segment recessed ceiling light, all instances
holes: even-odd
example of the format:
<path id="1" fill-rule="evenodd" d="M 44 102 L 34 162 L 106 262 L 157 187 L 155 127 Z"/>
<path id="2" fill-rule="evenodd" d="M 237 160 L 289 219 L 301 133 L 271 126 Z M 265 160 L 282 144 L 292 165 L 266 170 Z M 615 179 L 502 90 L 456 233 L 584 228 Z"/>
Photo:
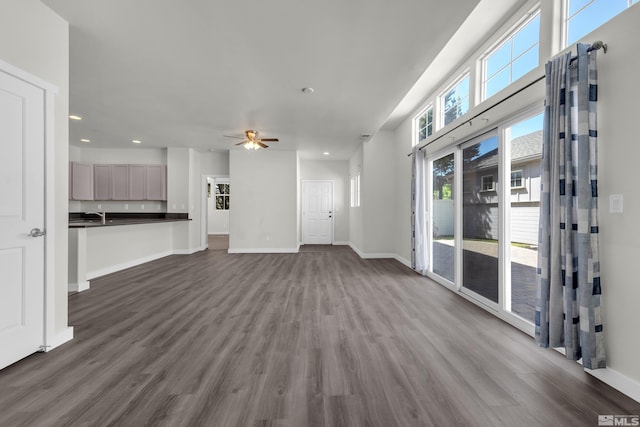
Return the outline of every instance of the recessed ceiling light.
<path id="1" fill-rule="evenodd" d="M 304 87 L 306 88 L 302 88 L 301 91 L 306 94 L 312 94 L 314 91 L 314 89 L 310 87 Z"/>
<path id="2" fill-rule="evenodd" d="M 323 155 L 327 156 L 331 154 L 328 152 L 323 152 Z"/>
<path id="3" fill-rule="evenodd" d="M 73 120 L 82 120 L 82 117 L 81 117 L 77 115 L 69 115 L 69 118 Z"/>
<path id="4" fill-rule="evenodd" d="M 141 141 L 139 140 L 132 140 L 133 143 L 137 144 L 141 144 Z"/>
<path id="5" fill-rule="evenodd" d="M 87 143 L 92 141 L 89 139 L 80 139 L 81 142 L 84 142 Z"/>

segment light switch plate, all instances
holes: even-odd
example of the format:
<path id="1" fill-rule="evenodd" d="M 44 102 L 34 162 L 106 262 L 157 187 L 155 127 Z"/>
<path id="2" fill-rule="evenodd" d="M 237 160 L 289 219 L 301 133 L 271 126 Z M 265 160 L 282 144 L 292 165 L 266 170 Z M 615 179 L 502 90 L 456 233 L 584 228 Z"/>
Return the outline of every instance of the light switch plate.
<path id="1" fill-rule="evenodd" d="M 609 200 L 609 212 L 612 213 L 623 213 L 623 195 L 621 194 L 617 194 L 613 195 L 610 195 Z"/>

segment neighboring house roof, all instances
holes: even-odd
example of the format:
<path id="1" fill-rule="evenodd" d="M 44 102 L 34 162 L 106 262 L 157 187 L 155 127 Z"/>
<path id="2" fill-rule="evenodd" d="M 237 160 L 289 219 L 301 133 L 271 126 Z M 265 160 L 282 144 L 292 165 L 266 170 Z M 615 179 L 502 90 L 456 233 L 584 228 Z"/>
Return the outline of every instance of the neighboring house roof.
<path id="1" fill-rule="evenodd" d="M 517 163 L 538 158 L 542 155 L 542 131 L 537 131 L 519 137 L 512 140 L 511 149 L 511 154 L 512 162 Z M 481 169 L 485 169 L 493 167 L 497 167 L 498 163 L 497 148 L 478 157 L 471 162 L 475 168 Z"/>

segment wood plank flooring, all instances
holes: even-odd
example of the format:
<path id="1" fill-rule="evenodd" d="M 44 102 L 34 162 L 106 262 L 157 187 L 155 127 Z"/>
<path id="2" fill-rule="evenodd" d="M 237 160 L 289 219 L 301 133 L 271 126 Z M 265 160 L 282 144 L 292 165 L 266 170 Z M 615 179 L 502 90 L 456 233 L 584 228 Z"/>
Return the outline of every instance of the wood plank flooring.
<path id="1" fill-rule="evenodd" d="M 640 414 L 640 405 L 583 372 L 579 366 L 553 351 L 537 348 L 532 339 L 449 291 L 392 260 L 363 260 L 346 247 L 307 246 L 298 254 L 228 254 L 223 250 L 210 250 L 188 256 L 172 256 L 92 281 L 90 290 L 69 297 L 70 322 L 75 328 L 75 340 L 47 354 L 36 354 L 0 371 L 0 426 L 522 426 L 597 426 L 597 414 Z"/>

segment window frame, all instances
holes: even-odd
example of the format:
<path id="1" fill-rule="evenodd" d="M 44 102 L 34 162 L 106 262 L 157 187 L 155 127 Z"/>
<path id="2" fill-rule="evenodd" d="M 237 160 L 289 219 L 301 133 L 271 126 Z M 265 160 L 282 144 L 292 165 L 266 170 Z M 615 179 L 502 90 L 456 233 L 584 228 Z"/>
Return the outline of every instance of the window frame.
<path id="1" fill-rule="evenodd" d="M 481 178 L 481 185 L 480 192 L 491 192 L 496 191 L 496 182 L 493 174 L 489 174 L 491 175 L 482 175 Z M 485 188 L 485 178 L 491 178 L 491 188 Z"/>
<path id="2" fill-rule="evenodd" d="M 571 0 L 565 0 L 561 3 L 563 8 L 562 15 L 562 49 L 570 48 L 569 39 L 569 21 L 587 9 L 598 0 L 590 0 L 589 3 L 582 7 L 571 16 L 569 16 L 570 4 L 569 4 Z M 629 9 L 633 5 L 638 2 L 636 0 L 627 0 L 627 6 L 614 15 L 609 19 L 590 29 L 584 34 L 570 44 L 578 43 L 583 38 L 603 25 L 610 20 Z"/>
<path id="3" fill-rule="evenodd" d="M 485 101 L 511 85 L 520 78 L 513 80 L 513 63 L 538 46 L 538 50 L 540 53 L 541 45 L 541 39 L 540 35 L 542 15 L 540 5 L 527 13 L 508 30 L 479 58 L 480 66 L 480 75 L 477 79 L 480 86 L 480 102 Z M 537 42 L 528 48 L 514 59 L 512 50 L 510 53 L 510 59 L 508 63 L 490 77 L 487 76 L 487 62 L 490 57 L 511 41 L 528 25 L 539 16 L 540 18 L 540 23 Z M 506 69 L 509 69 L 509 83 L 497 92 L 487 97 L 486 83 Z M 538 54 L 537 65 L 528 71 L 533 70 L 540 65 L 540 56 Z"/>
<path id="4" fill-rule="evenodd" d="M 415 146 L 427 139 L 432 135 L 435 129 L 434 112 L 433 104 L 429 103 L 419 114 L 414 117 L 414 141 L 413 146 Z M 420 126 L 420 119 L 424 116 L 425 118 L 425 131 L 426 137 L 420 140 L 420 133 L 422 129 Z M 428 122 L 428 114 L 431 113 L 431 123 Z M 429 124 L 431 128 L 429 131 Z"/>
<path id="5" fill-rule="evenodd" d="M 448 85 L 445 88 L 438 96 L 438 104 L 439 108 L 438 117 L 438 128 L 441 129 L 463 116 L 471 109 L 471 103 L 472 99 L 471 94 L 472 76 L 470 70 L 468 68 L 460 74 Z M 463 82 L 467 77 L 469 80 L 469 89 L 465 98 L 469 100 L 469 105 L 468 109 L 454 119 L 450 123 L 445 123 L 446 112 L 445 103 L 445 99 L 447 94 Z"/>
<path id="6" fill-rule="evenodd" d="M 511 175 L 510 180 L 510 188 L 513 189 L 520 189 L 525 188 L 524 170 L 522 169 L 512 169 L 510 175 Z M 514 186 L 513 183 L 514 179 L 513 178 L 513 174 L 519 172 L 520 172 L 520 185 Z"/>

